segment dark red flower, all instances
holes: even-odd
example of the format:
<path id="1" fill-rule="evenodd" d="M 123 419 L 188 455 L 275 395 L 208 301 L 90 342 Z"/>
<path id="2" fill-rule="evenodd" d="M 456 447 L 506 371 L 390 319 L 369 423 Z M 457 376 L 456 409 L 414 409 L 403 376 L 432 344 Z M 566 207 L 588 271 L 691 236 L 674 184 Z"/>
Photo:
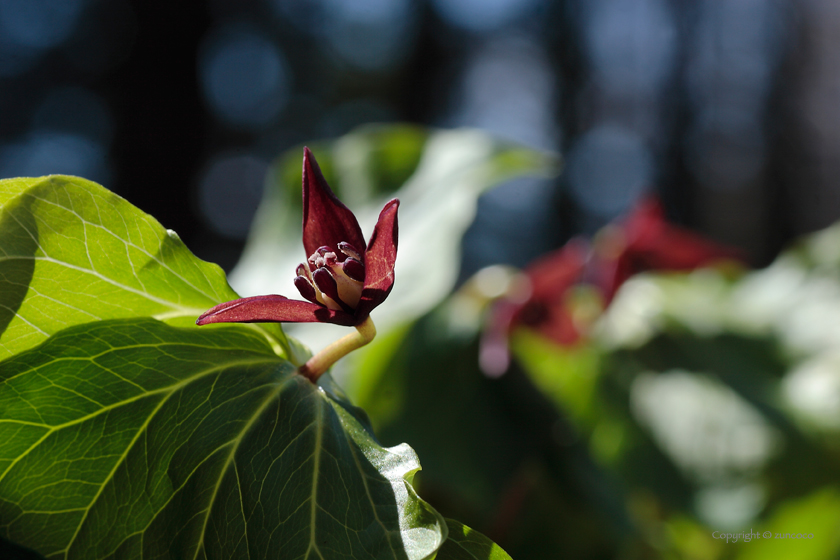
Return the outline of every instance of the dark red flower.
<path id="1" fill-rule="evenodd" d="M 659 201 L 651 197 L 641 201 L 627 217 L 616 225 L 609 225 L 601 231 L 595 241 L 593 255 L 590 265 L 590 280 L 597 284 L 607 303 L 611 301 L 620 286 L 633 275 L 649 270 L 670 271 L 688 271 L 724 260 L 741 260 L 741 252 L 709 240 L 687 229 L 666 222 L 664 211 Z"/>
<path id="2" fill-rule="evenodd" d="M 724 260 L 739 260 L 740 252 L 710 241 L 688 230 L 668 223 L 660 203 L 654 198 L 641 201 L 626 218 L 603 227 L 591 244 L 576 238 L 562 248 L 538 259 L 523 271 L 524 284 L 530 287 L 526 298 L 519 294 L 511 294 L 494 302 L 488 314 L 486 327 L 482 337 L 480 360 L 483 370 L 490 376 L 502 375 L 509 366 L 508 336 L 516 326 L 524 326 L 535 330 L 561 346 L 572 346 L 585 335 L 587 321 L 576 321 L 572 287 L 587 286 L 595 294 L 601 308 L 608 306 L 621 285 L 633 275 L 648 270 L 673 271 L 688 271 Z"/>
<path id="3" fill-rule="evenodd" d="M 499 376 L 509 368 L 508 336 L 514 328 L 521 325 L 536 329 L 545 336 L 564 346 L 574 344 L 581 337 L 567 302 L 567 291 L 580 281 L 584 273 L 590 247 L 583 239 L 574 239 L 561 248 L 539 258 L 524 270 L 514 292 L 495 301 L 489 309 L 485 329 L 482 335 L 479 361 L 484 372 L 491 377 Z"/>
<path id="4" fill-rule="evenodd" d="M 354 215 L 332 192 L 310 150 L 304 147 L 302 179 L 303 199 L 303 243 L 307 260 L 298 266 L 295 285 L 306 301 L 292 300 L 280 295 L 266 295 L 243 298 L 220 304 L 202 314 L 196 321 L 197 325 L 232 322 L 323 322 L 356 327 L 364 322 L 372 310 L 386 299 L 393 287 L 398 235 L 397 213 L 399 202 L 396 198 L 387 203 L 381 212 L 370 239 L 366 244 L 360 227 Z"/>

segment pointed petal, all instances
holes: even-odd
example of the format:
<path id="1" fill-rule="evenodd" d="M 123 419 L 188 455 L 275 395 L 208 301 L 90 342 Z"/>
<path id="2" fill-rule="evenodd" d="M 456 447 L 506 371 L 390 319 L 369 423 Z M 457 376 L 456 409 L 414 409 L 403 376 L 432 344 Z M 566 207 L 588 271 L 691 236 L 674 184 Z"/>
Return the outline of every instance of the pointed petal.
<path id="1" fill-rule="evenodd" d="M 670 223 L 666 219 L 664 209 L 658 199 L 650 198 L 640 202 L 624 223 L 624 229 L 627 240 L 626 253 L 640 260 L 643 266 L 655 269 L 686 270 L 707 265 L 717 260 L 741 260 L 742 256 L 737 249 L 719 244 L 687 229 Z"/>
<path id="2" fill-rule="evenodd" d="M 370 311 L 386 299 L 393 286 L 394 280 L 394 268 L 396 259 L 398 239 L 398 223 L 397 216 L 399 204 L 399 200 L 395 199 L 386 204 L 382 211 L 372 234 L 368 248 L 365 254 L 365 280 L 360 302 L 356 309 L 356 316 L 359 320 L 363 320 L 369 315 Z"/>
<path id="3" fill-rule="evenodd" d="M 303 188 L 303 243 L 307 258 L 317 251 L 319 247 L 328 246 L 332 252 L 337 249 L 339 242 L 346 242 L 363 252 L 366 246 L 361 229 L 353 213 L 337 198 L 328 185 L 311 151 L 305 147 L 304 151 L 302 176 Z"/>
<path id="4" fill-rule="evenodd" d="M 234 300 L 220 304 L 203 313 L 195 323 L 199 325 L 214 323 L 287 322 L 322 322 L 348 326 L 353 326 L 357 322 L 353 315 L 340 311 L 335 311 L 314 303 L 292 300 L 280 295 L 264 295 Z"/>
<path id="5" fill-rule="evenodd" d="M 626 247 L 615 259 L 611 281 L 606 284 L 605 293 L 609 302 L 617 290 L 630 276 L 646 270 L 658 270 L 685 271 L 711 265 L 721 261 L 741 261 L 743 257 L 736 249 L 719 244 L 687 229 L 670 223 L 666 221 L 664 209 L 657 199 L 649 198 L 641 202 L 626 219 L 622 226 Z"/>

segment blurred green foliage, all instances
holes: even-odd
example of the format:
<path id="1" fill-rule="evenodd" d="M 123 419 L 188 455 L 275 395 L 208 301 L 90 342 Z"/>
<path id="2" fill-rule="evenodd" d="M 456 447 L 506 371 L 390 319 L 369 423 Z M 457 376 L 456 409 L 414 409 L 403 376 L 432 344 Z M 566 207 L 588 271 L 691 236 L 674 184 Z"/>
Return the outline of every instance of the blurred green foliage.
<path id="1" fill-rule="evenodd" d="M 840 302 L 840 265 L 825 249 L 840 247 L 840 229 L 834 228 L 802 241 L 765 270 L 739 274 L 709 269 L 679 274 L 644 274 L 630 279 L 581 343 L 565 347 L 522 327 L 510 337 L 515 360 L 505 376 L 490 380 L 477 367 L 481 314 L 466 328 L 463 322 L 464 299 L 477 308 L 487 304 L 468 285 L 412 325 L 387 333 L 356 362 L 347 384 L 352 397 L 368 414 L 384 443 L 410 442 L 424 462 L 419 491 L 445 515 L 461 518 L 501 544 L 514 558 L 587 557 L 724 559 L 729 558 L 834 558 L 840 553 L 838 479 L 840 370 L 837 366 L 836 317 L 831 312 Z M 752 531 L 771 536 L 726 543 L 716 535 Z M 780 538 L 784 533 L 814 535 L 809 539 Z M 759 297 L 763 314 L 750 314 Z M 817 284 L 823 293 L 817 301 L 813 291 Z M 820 321 L 825 330 L 815 329 L 810 321 Z"/>
<path id="2" fill-rule="evenodd" d="M 501 545 L 515 558 L 681 558 L 703 560 L 739 558 L 833 558 L 840 554 L 840 478 L 840 267 L 840 225 L 802 240 L 766 269 L 756 271 L 704 268 L 688 273 L 641 274 L 630 278 L 578 343 L 564 347 L 522 326 L 509 339 L 514 359 L 508 371 L 497 379 L 483 375 L 477 357 L 488 306 L 496 294 L 481 293 L 474 280 L 441 300 L 427 313 L 390 324 L 372 344 L 344 363 L 339 375 L 352 400 L 369 414 L 376 433 L 385 446 L 407 441 L 418 453 L 425 468 L 417 477 L 420 494 L 446 516 L 461 519 Z M 407 173 L 415 160 L 403 153 L 401 162 L 373 166 L 364 197 L 389 189 L 398 170 Z M 752 531 L 763 535 L 746 542 L 716 537 Z M 804 534 L 814 538 L 776 538 L 776 534 Z"/>

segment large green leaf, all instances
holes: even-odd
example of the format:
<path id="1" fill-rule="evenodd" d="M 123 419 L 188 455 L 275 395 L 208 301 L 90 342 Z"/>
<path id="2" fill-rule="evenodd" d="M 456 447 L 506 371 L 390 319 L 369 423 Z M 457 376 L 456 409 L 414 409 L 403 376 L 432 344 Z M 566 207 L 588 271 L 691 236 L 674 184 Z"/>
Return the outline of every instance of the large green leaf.
<path id="1" fill-rule="evenodd" d="M 443 519 L 415 495 L 410 482 L 420 463 L 406 444 L 389 449 L 380 447 L 356 412 L 330 390 L 329 385 L 315 386 L 295 373 L 293 365 L 276 355 L 260 334 L 237 326 L 203 330 L 172 327 L 151 319 L 123 319 L 79 325 L 60 332 L 41 345 L 1 363 L 0 372 L 0 535 L 54 558 L 376 558 L 421 559 L 433 554 L 447 536 Z"/>
<path id="2" fill-rule="evenodd" d="M 446 537 L 445 521 L 413 493 L 412 476 L 420 468 L 414 451 L 404 444 L 385 450 L 373 438 L 364 413 L 346 403 L 326 375 L 318 387 L 299 376 L 286 356 L 297 347 L 275 326 L 242 325 L 196 328 L 195 316 L 215 303 L 236 297 L 219 268 L 196 259 L 172 232 L 119 197 L 84 179 L 57 176 L 0 181 L 0 343 L 4 360 L 0 362 L 0 538 L 30 547 L 50 558 L 424 558 L 434 554 Z"/>
<path id="3" fill-rule="evenodd" d="M 228 285 L 223 272 L 218 266 L 201 261 L 190 252 L 173 231 L 164 229 L 155 219 L 99 185 L 78 177 L 51 176 L 0 180 L 0 359 L 34 346 L 61 329 L 78 324 L 101 320 L 137 316 L 152 316 L 173 324 L 190 325 L 200 313 L 218 303 L 239 297 Z M 281 329 L 260 329 L 276 343 L 286 344 Z"/>

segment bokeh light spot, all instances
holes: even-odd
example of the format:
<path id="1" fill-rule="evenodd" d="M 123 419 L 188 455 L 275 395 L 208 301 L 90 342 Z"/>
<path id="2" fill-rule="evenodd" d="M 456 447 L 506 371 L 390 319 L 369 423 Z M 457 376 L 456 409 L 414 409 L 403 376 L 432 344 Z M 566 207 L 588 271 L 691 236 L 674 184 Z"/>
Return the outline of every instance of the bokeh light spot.
<path id="1" fill-rule="evenodd" d="M 83 177 L 102 183 L 107 183 L 106 150 L 102 145 L 91 139 L 81 135 L 49 130 L 36 130 L 21 141 L 0 147 L 0 177 L 35 177 L 53 174 L 63 174 Z"/>
<path id="2" fill-rule="evenodd" d="M 585 210 L 599 217 L 611 218 L 627 211 L 651 184 L 653 169 L 652 156 L 640 136 L 634 132 L 616 126 L 602 125 L 589 131 L 581 138 L 568 157 L 568 179 L 571 190 L 577 200 Z"/>
<path id="3" fill-rule="evenodd" d="M 261 199 L 264 181 L 268 168 L 268 163 L 254 156 L 245 154 L 229 154 L 220 156 L 210 163 L 199 183 L 199 204 L 202 215 L 210 226 L 222 236 L 237 239 L 244 239 L 247 235 L 252 220 Z"/>
<path id="4" fill-rule="evenodd" d="M 69 37 L 74 30 L 86 3 L 86 0 L 0 0 L 0 33 L 7 41 L 36 50 L 43 50 L 59 45 Z"/>
<path id="5" fill-rule="evenodd" d="M 48 129 L 80 134 L 106 145 L 110 143 L 113 133 L 113 119 L 103 99 L 88 89 L 73 86 L 57 88 L 50 91 L 41 104 L 35 110 L 32 122 L 35 129 Z"/>
<path id="6" fill-rule="evenodd" d="M 386 68 L 402 59 L 413 39 L 411 31 L 412 16 L 408 0 L 324 0 L 326 11 L 329 16 L 325 23 L 325 38 L 336 53 L 346 61 L 362 69 L 371 70 Z"/>
<path id="7" fill-rule="evenodd" d="M 480 127 L 504 137 L 541 148 L 554 149 L 561 133 L 554 124 L 553 101 L 556 94 L 555 79 L 545 53 L 537 43 L 521 36 L 509 36 L 489 41 L 470 58 L 460 85 L 454 92 L 453 104 L 456 108 L 447 125 Z"/>
<path id="8" fill-rule="evenodd" d="M 235 26 L 213 34 L 206 40 L 199 63 L 199 70 L 204 94 L 211 108 L 220 119 L 235 126 L 258 129 L 269 125 L 286 105 L 290 84 L 289 74 L 284 56 L 275 44 L 258 33 L 241 26 Z"/>
<path id="9" fill-rule="evenodd" d="M 440 15 L 450 23 L 456 26 L 473 31 L 491 31 L 502 27 L 512 22 L 539 4 L 539 0 L 433 0 L 432 3 Z"/>
<path id="10" fill-rule="evenodd" d="M 586 5 L 590 11 L 585 32 L 586 41 L 589 47 L 589 53 L 599 85 L 613 94 L 622 95 L 656 92 L 671 69 L 675 52 L 676 30 L 672 16 L 663 0 L 601 0 Z"/>

